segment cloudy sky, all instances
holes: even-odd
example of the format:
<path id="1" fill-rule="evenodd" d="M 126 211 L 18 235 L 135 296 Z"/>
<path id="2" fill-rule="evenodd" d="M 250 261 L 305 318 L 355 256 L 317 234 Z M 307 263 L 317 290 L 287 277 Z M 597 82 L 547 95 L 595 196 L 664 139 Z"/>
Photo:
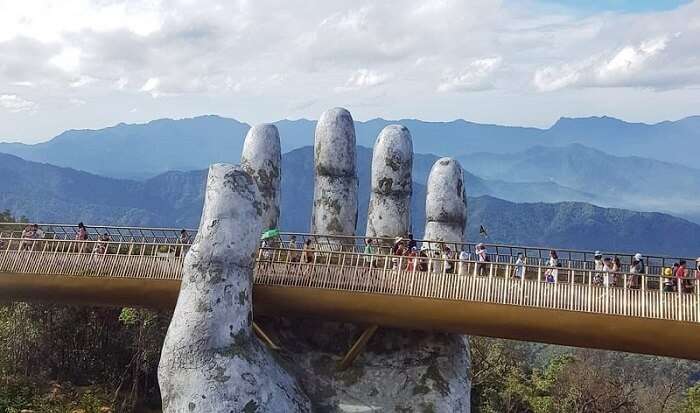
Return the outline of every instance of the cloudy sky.
<path id="1" fill-rule="evenodd" d="M 653 122 L 700 114 L 700 1 L 613 0 L 588 2 L 568 0 L 439 1 L 411 0 L 239 1 L 0 0 L 0 140 L 39 142 L 70 128 L 98 128 L 121 122 L 141 122 L 164 117 L 178 118 L 215 113 L 251 123 L 289 118 L 316 118 L 327 107 L 346 106 L 356 119 L 413 117 L 428 120 L 465 119 L 480 122 L 547 127 L 561 116 L 611 115 L 632 121 Z"/>

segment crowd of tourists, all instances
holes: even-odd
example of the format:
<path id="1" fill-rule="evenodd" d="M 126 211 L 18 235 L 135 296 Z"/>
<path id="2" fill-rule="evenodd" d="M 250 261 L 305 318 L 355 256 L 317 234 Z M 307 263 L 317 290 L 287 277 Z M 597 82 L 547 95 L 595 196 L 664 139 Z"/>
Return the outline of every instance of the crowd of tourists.
<path id="1" fill-rule="evenodd" d="M 476 244 L 473 252 L 464 249 L 465 244 L 454 244 L 430 242 L 423 242 L 420 248 L 412 233 L 408 233 L 403 237 L 398 237 L 388 244 L 377 239 L 365 238 L 362 260 L 365 266 L 376 267 L 380 265 L 396 270 L 455 273 L 466 276 L 470 264 L 476 263 L 473 269 L 475 275 L 482 276 L 489 275 L 491 256 L 483 243 Z M 648 273 L 643 256 L 639 253 L 632 256 L 626 272 L 618 256 L 605 256 L 599 251 L 595 251 L 592 266 L 591 284 L 600 286 L 638 289 L 642 287 L 642 276 Z M 661 268 L 663 282 L 662 289 L 669 292 L 693 292 L 694 280 L 700 280 L 700 258 L 697 258 L 693 272 L 689 269 L 686 260 L 680 259 L 670 267 Z M 296 235 L 291 235 L 286 243 L 290 262 L 314 263 L 318 254 L 319 244 L 314 243 L 311 238 L 306 238 L 299 249 Z M 21 233 L 20 250 L 32 250 L 37 248 L 37 244 L 46 238 L 46 232 L 37 224 L 27 224 Z M 87 243 L 77 243 L 72 246 L 75 252 L 90 252 L 97 255 L 106 254 L 112 239 L 107 231 L 94 236 L 91 251 Z M 562 264 L 555 250 L 551 250 L 544 264 L 543 281 L 550 283 L 559 283 L 559 275 Z M 525 279 L 528 259 L 522 252 L 517 254 L 512 265 L 512 278 Z M 262 259 L 272 259 L 272 244 L 279 244 L 279 231 L 275 241 L 268 239 L 262 241 Z M 81 221 L 75 228 L 74 241 L 90 241 L 90 235 L 85 225 Z M 179 233 L 177 240 L 179 244 L 188 245 L 192 242 L 190 234 L 183 228 Z"/>
<path id="2" fill-rule="evenodd" d="M 68 250 L 72 252 L 91 252 L 96 255 L 106 254 L 110 243 L 112 239 L 109 233 L 106 231 L 102 233 L 98 232 L 93 238 L 92 241 L 97 241 L 92 244 L 92 248 L 89 247 L 87 242 L 83 242 L 73 243 L 68 246 Z M 40 241 L 47 239 L 45 231 L 37 224 L 27 224 L 22 231 L 19 250 L 37 250 Z M 73 239 L 75 241 L 91 241 L 87 227 L 80 221 L 75 228 Z M 178 244 L 189 245 L 191 242 L 191 238 L 188 232 L 183 228 L 179 233 L 177 240 Z"/>
<path id="3" fill-rule="evenodd" d="M 480 276 L 489 275 L 492 256 L 483 242 L 476 244 L 473 252 L 465 249 L 466 245 L 435 242 L 423 242 L 421 247 L 409 232 L 405 237 L 397 237 L 393 242 L 387 244 L 385 240 L 370 238 L 364 240 L 361 262 L 368 267 L 377 267 L 398 270 L 445 273 L 455 273 L 461 275 L 473 274 Z M 582 268 L 590 271 L 592 284 L 598 286 L 638 289 L 642 287 L 642 276 L 648 273 L 644 258 L 640 253 L 634 254 L 624 269 L 620 256 L 605 256 L 599 251 L 595 251 L 591 267 Z M 686 260 L 680 260 L 670 268 L 663 268 L 661 273 L 664 291 L 692 292 L 694 280 L 700 280 L 700 258 L 697 258 L 694 273 L 688 270 Z M 310 237 L 306 239 L 300 249 L 296 238 L 293 234 L 285 244 L 289 252 L 288 262 L 314 263 L 320 252 L 319 248 L 322 244 L 314 243 Z M 549 283 L 558 283 L 563 264 L 555 250 L 550 250 L 548 257 L 543 264 L 542 281 Z M 510 263 L 511 276 L 518 279 L 524 279 L 529 265 L 527 256 L 520 251 Z M 262 258 L 272 258 L 271 251 L 263 252 Z M 264 242 L 263 247 L 270 247 L 272 243 Z"/>

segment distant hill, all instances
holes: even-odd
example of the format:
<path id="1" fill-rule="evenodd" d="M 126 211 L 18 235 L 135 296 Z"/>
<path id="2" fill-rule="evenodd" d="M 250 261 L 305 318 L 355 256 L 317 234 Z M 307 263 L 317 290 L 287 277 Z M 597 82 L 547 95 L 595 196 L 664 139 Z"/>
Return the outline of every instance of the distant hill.
<path id="1" fill-rule="evenodd" d="M 163 119 L 143 124 L 122 124 L 98 130 L 73 130 L 62 133 L 48 142 L 32 145 L 13 143 L 0 143 L 0 152 L 17 155 L 25 159 L 78 169 L 106 176 L 141 179 L 172 170 L 190 170 L 204 168 L 215 161 L 234 162 L 239 159 L 243 140 L 250 125 L 234 120 L 215 116 L 203 116 L 195 118 L 177 120 Z M 519 152 L 537 145 L 548 147 L 579 143 L 615 154 L 641 156 L 694 166 L 696 162 L 692 158 L 678 156 L 682 153 L 700 153 L 700 115 L 671 122 L 652 124 L 630 123 L 609 117 L 562 118 L 549 129 L 543 129 L 481 124 L 459 120 L 447 122 L 428 122 L 412 119 L 392 120 L 376 119 L 356 123 L 358 145 L 372 147 L 380 130 L 390 123 L 400 123 L 408 127 L 413 135 L 415 152 L 451 156 L 480 152 L 489 152 L 499 154 Z M 313 144 L 315 121 L 302 119 L 276 121 L 281 133 L 283 151 L 288 151 Z M 466 168 L 480 176 L 480 171 Z"/>
<path id="2" fill-rule="evenodd" d="M 10 155 L 0 155 L 0 210 L 8 208 L 35 221 L 102 224 L 197 227 L 201 211 L 206 171 L 169 172 L 141 182 L 103 177 L 67 168 L 26 161 Z M 663 254 L 697 255 L 700 251 L 700 226 L 670 215 L 601 208 L 584 203 L 512 203 L 489 196 L 471 196 L 469 200 L 469 239 L 478 239 L 478 225 L 484 225 L 489 230 L 489 241 L 532 245 L 631 251 L 640 250 Z M 308 231 L 313 191 L 312 149 L 307 147 L 284 154 L 281 228 L 292 231 Z M 360 186 L 360 210 L 358 234 L 363 234 L 369 195 L 369 149 L 361 149 L 358 155 Z M 419 236 L 423 233 L 424 219 L 425 185 L 414 182 L 413 217 L 414 232 Z M 467 190 L 470 196 L 489 189 L 490 182 L 467 174 Z"/>
<path id="3" fill-rule="evenodd" d="M 700 188 L 700 170 L 682 165 L 677 162 L 666 162 L 634 156 L 620 156 L 610 151 L 590 148 L 579 144 L 571 144 L 563 147 L 548 147 L 538 146 L 512 154 L 476 153 L 458 157 L 464 168 L 479 172 L 480 176 L 493 180 L 506 180 L 512 183 L 550 182 L 552 191 L 559 191 L 558 187 L 564 187 L 585 194 L 589 194 L 595 198 L 578 200 L 591 201 L 599 205 L 620 207 L 639 210 L 662 211 L 700 221 L 700 197 L 691 188 Z"/>

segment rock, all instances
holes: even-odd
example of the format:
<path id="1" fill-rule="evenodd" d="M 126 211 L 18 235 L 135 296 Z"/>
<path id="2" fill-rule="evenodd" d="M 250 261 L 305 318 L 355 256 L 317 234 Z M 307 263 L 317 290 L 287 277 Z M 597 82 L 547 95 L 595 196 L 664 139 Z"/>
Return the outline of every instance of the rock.
<path id="1" fill-rule="evenodd" d="M 406 127 L 399 125 L 389 125 L 384 128 L 379 135 L 373 149 L 371 185 L 371 192 L 368 210 L 367 237 L 390 237 L 403 236 L 410 232 L 410 211 L 411 207 L 413 150 L 411 134 Z"/>
<path id="2" fill-rule="evenodd" d="M 333 235 L 354 235 L 357 221 L 358 205 L 358 181 L 356 171 L 356 142 L 353 118 L 348 111 L 342 108 L 334 108 L 323 113 L 317 124 L 315 135 L 315 168 L 314 197 L 311 224 L 311 232 L 316 234 Z"/>
<path id="3" fill-rule="evenodd" d="M 271 124 L 263 124 L 254 126 L 250 129 L 244 141 L 241 158 L 241 167 L 255 179 L 260 191 L 263 211 L 263 230 L 277 228 L 279 219 L 281 190 L 280 184 L 281 178 L 281 149 L 279 133 L 276 126 Z"/>
<path id="4" fill-rule="evenodd" d="M 426 222 L 424 239 L 451 242 L 463 242 L 466 224 L 467 210 L 463 172 L 459 162 L 451 158 L 439 158 L 432 167 L 427 182 L 426 205 Z"/>
<path id="5" fill-rule="evenodd" d="M 241 168 L 229 165 L 217 164 L 210 167 L 205 195 L 204 207 L 197 236 L 185 259 L 182 284 L 176 308 L 164 342 L 158 372 L 164 412 L 310 412 L 310 403 L 296 382 L 275 360 L 252 334 L 252 264 L 261 230 L 264 211 L 258 190 L 253 178 Z"/>
<path id="6" fill-rule="evenodd" d="M 347 370 L 338 371 L 337 366 L 344 354 L 362 332 L 362 328 L 353 324 L 306 319 L 266 318 L 257 320 L 269 332 L 275 332 L 275 341 L 286 350 L 285 363 L 302 384 L 312 402 L 315 411 L 326 412 L 424 412 L 449 413 L 470 411 L 469 355 L 466 337 L 460 336 L 380 328 L 370 340 L 365 349 Z"/>

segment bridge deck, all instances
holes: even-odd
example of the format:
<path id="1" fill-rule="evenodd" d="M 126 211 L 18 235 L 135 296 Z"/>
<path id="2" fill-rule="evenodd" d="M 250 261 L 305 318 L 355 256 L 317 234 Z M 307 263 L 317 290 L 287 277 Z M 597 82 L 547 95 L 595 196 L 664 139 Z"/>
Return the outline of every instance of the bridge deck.
<path id="1" fill-rule="evenodd" d="M 588 347 L 629 351 L 695 359 L 700 359 L 700 299 L 698 280 L 675 280 L 676 292 L 663 291 L 666 280 L 654 275 L 643 275 L 637 288 L 631 288 L 630 274 L 618 273 L 616 285 L 597 285 L 598 274 L 586 268 L 557 268 L 557 283 L 546 282 L 545 272 L 555 270 L 539 265 L 527 265 L 525 278 L 513 278 L 514 264 L 502 257 L 488 263 L 451 260 L 454 273 L 448 271 L 444 259 L 427 258 L 429 271 L 418 271 L 417 260 L 379 255 L 369 256 L 337 246 L 318 247 L 313 253 L 279 247 L 260 250 L 255 269 L 254 301 L 256 314 L 295 314 L 411 329 L 447 331 Z M 100 305 L 122 305 L 171 308 L 177 299 L 184 255 L 189 245 L 167 243 L 42 240 L 27 247 L 24 240 L 7 240 L 0 254 L 0 300 L 48 301 Z"/>

